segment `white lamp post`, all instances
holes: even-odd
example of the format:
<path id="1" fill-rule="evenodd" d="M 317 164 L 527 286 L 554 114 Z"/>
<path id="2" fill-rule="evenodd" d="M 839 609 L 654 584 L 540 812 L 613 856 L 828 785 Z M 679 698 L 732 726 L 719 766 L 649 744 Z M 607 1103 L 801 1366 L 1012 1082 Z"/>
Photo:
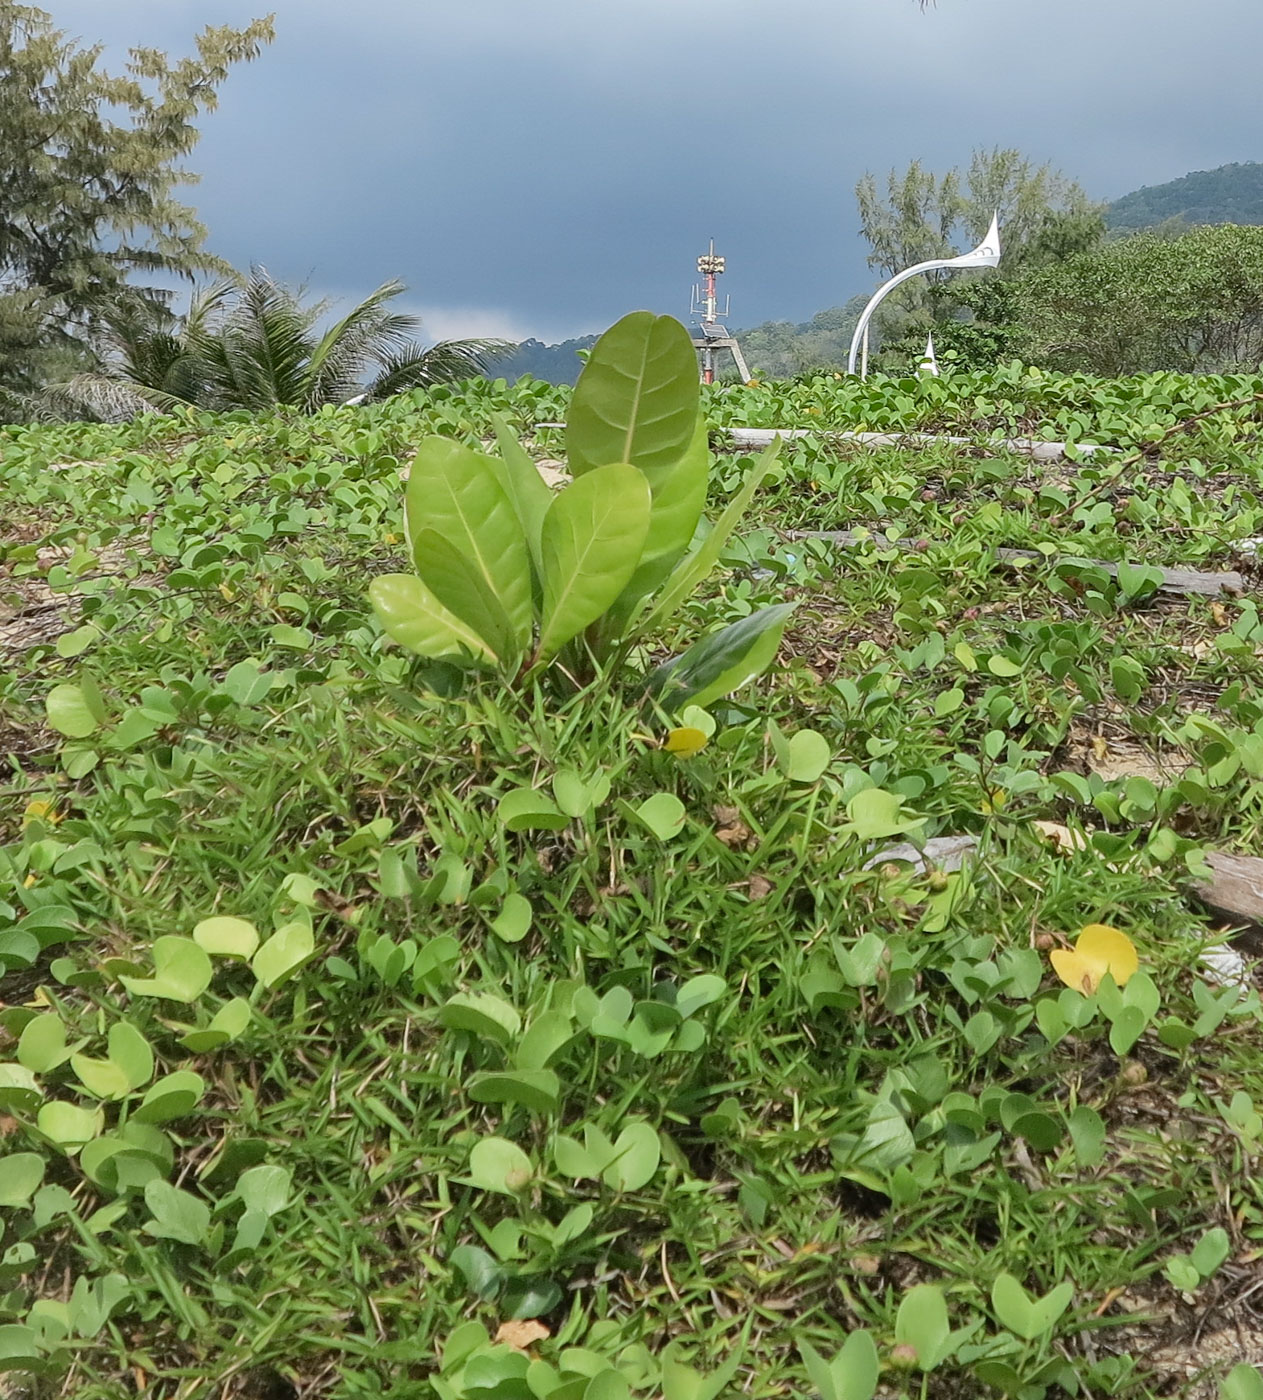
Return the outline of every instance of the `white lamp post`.
<path id="1" fill-rule="evenodd" d="M 918 373 L 923 376 L 934 377 L 940 377 L 940 372 L 935 351 L 932 334 L 927 337 L 926 349 L 918 366 Z"/>
<path id="2" fill-rule="evenodd" d="M 857 355 L 862 344 L 863 350 L 860 377 L 865 379 L 867 372 L 868 346 L 868 327 L 873 314 L 884 297 L 898 285 L 916 275 L 940 269 L 995 267 L 1000 262 L 1001 251 L 998 227 L 998 215 L 993 215 L 990 227 L 982 242 L 968 253 L 951 258 L 930 260 L 917 264 L 898 273 L 879 288 L 867 304 L 857 324 L 851 344 L 848 360 L 848 373 L 855 373 Z"/>

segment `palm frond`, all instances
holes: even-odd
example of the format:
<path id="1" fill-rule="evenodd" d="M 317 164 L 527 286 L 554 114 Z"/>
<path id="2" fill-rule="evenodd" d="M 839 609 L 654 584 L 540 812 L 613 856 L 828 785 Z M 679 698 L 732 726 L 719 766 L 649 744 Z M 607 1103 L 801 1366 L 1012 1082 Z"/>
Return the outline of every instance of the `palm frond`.
<path id="1" fill-rule="evenodd" d="M 102 374 L 82 373 L 62 383 L 46 385 L 32 403 L 40 415 L 56 420 L 119 423 L 128 421 L 143 413 L 164 412 L 179 406 L 181 401 L 158 391 Z"/>
<path id="2" fill-rule="evenodd" d="M 370 399 L 378 399 L 413 388 L 423 388 L 486 375 L 497 360 L 511 353 L 517 347 L 513 342 L 491 338 L 441 341 L 426 349 L 415 346 L 382 360 L 382 371 L 368 386 L 366 391 Z"/>
<path id="3" fill-rule="evenodd" d="M 388 311 L 385 304 L 406 290 L 402 282 L 393 279 L 379 287 L 326 332 L 312 353 L 307 394 L 309 407 L 344 400 L 348 386 L 354 386 L 365 371 L 393 353 L 402 353 L 409 348 L 409 337 L 420 325 L 419 319 L 413 315 Z"/>

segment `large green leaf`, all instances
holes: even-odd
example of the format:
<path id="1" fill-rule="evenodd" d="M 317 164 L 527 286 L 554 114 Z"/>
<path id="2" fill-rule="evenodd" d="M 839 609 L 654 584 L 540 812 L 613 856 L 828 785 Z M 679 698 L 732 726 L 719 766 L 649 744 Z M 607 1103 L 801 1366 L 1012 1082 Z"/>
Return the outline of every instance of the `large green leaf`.
<path id="1" fill-rule="evenodd" d="M 513 625 L 488 577 L 446 537 L 431 529 L 426 529 L 414 538 L 417 568 L 422 582 L 443 605 L 476 633 L 493 653 L 503 661 L 520 654 L 523 649 Z"/>
<path id="2" fill-rule="evenodd" d="M 544 569 L 544 602 L 539 657 L 549 656 L 603 614 L 615 602 L 638 565 L 648 530 L 651 506 L 650 488 L 644 474 L 626 463 L 601 467 L 574 481 L 556 497 L 545 518 L 541 538 Z"/>
<path id="3" fill-rule="evenodd" d="M 463 653 L 490 659 L 493 654 L 476 632 L 443 606 L 416 575 L 388 574 L 375 578 L 370 585 L 369 594 L 374 611 L 383 629 L 392 640 L 406 649 L 428 658 L 459 658 Z"/>
<path id="4" fill-rule="evenodd" d="M 498 442 L 503 469 L 502 480 L 514 506 L 537 572 L 542 576 L 540 541 L 543 519 L 552 503 L 553 493 L 542 478 L 536 464 L 501 417 L 493 412 L 490 416 Z"/>
<path id="5" fill-rule="evenodd" d="M 621 635 L 636 606 L 662 584 L 688 549 L 695 535 L 706 501 L 710 460 L 707 422 L 699 415 L 691 442 L 683 455 L 673 463 L 645 470 L 652 494 L 650 524 L 640 564 L 611 611 L 611 635 Z"/>
<path id="6" fill-rule="evenodd" d="M 498 600 L 513 629 L 515 645 L 522 652 L 529 646 L 533 619 L 530 559 L 526 539 L 517 511 L 502 481 L 503 464 L 446 438 L 424 438 L 411 465 L 406 494 L 406 524 L 416 570 L 425 579 L 423 535 L 431 530 L 460 554 Z M 463 615 L 439 594 L 450 611 Z"/>
<path id="7" fill-rule="evenodd" d="M 761 609 L 707 637 L 656 670 L 650 678 L 650 690 L 660 695 L 664 708 L 675 710 L 688 703 L 704 707 L 713 701 L 739 688 L 765 671 L 775 658 L 785 624 L 795 604 L 780 604 Z"/>
<path id="8" fill-rule="evenodd" d="M 744 482 L 700 547 L 677 565 L 662 592 L 637 626 L 637 633 L 644 633 L 668 619 L 687 599 L 714 567 L 726 543 L 740 521 L 758 488 L 773 467 L 779 454 L 781 442 L 779 437 L 765 449 L 748 473 Z"/>
<path id="9" fill-rule="evenodd" d="M 599 338 L 577 383 L 567 417 L 566 444 L 568 468 L 576 479 L 595 468 L 614 463 L 630 463 L 647 471 L 668 467 L 684 453 L 692 438 L 698 410 L 699 388 L 696 354 L 687 330 L 675 319 L 640 310 L 624 317 Z"/>

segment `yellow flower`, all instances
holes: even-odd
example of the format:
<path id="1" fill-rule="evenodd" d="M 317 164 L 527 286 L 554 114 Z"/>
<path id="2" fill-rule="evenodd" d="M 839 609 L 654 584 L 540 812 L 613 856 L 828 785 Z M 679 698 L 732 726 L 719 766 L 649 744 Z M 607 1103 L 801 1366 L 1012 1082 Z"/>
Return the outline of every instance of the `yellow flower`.
<path id="1" fill-rule="evenodd" d="M 1115 928 L 1100 924 L 1089 924 L 1081 930 L 1074 949 L 1058 949 L 1050 953 L 1050 961 L 1058 977 L 1070 988 L 1090 996 L 1097 991 L 1106 973 L 1110 974 L 1117 986 L 1122 987 L 1138 969 L 1139 961 L 1135 946 L 1126 934 Z"/>

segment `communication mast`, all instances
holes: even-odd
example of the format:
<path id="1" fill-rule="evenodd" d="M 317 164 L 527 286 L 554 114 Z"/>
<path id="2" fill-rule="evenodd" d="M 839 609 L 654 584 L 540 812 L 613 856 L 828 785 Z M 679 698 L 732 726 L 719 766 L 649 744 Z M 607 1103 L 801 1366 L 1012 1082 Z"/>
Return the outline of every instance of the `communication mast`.
<path id="1" fill-rule="evenodd" d="M 699 335 L 693 337 L 693 345 L 700 351 L 701 379 L 704 384 L 714 384 L 718 350 L 730 350 L 742 382 L 748 381 L 751 377 L 738 343 L 721 321 L 729 315 L 729 298 L 725 296 L 722 311 L 719 306 L 716 280 L 725 270 L 725 258 L 716 254 L 712 237 L 708 252 L 697 258 L 697 270 L 703 281 L 693 287 L 690 315 L 698 321 Z"/>

